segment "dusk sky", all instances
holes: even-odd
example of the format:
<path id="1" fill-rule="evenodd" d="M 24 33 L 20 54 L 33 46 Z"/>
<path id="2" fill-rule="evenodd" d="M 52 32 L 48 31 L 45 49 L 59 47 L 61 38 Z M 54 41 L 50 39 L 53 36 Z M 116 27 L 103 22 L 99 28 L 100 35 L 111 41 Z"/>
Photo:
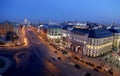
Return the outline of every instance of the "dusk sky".
<path id="1" fill-rule="evenodd" d="M 0 0 L 0 21 L 6 20 L 15 21 L 23 21 L 26 16 L 28 20 L 35 22 L 44 20 L 59 21 L 66 21 L 71 20 L 71 21 L 75 20 L 82 21 L 89 21 L 101 23 L 112 23 L 112 21 L 117 22 L 115 23 L 120 23 L 120 0 Z"/>

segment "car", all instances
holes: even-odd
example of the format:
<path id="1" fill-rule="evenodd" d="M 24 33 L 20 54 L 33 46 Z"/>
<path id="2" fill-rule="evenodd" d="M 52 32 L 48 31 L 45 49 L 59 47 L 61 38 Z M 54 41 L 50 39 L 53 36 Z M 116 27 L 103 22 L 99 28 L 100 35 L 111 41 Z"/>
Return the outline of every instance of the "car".
<path id="1" fill-rule="evenodd" d="M 77 64 L 75 64 L 74 67 L 78 69 L 81 69 L 79 65 Z"/>
<path id="2" fill-rule="evenodd" d="M 56 50 L 55 53 L 58 53 Z"/>
<path id="3" fill-rule="evenodd" d="M 57 48 L 57 50 L 60 50 L 60 48 Z"/>
<path id="4" fill-rule="evenodd" d="M 58 57 L 59 60 L 62 60 L 61 57 Z"/>
<path id="5" fill-rule="evenodd" d="M 94 64 L 87 61 L 85 63 L 90 66 L 94 67 Z"/>
<path id="6" fill-rule="evenodd" d="M 72 62 L 67 63 L 73 66 L 76 64 Z"/>
<path id="7" fill-rule="evenodd" d="M 84 76 L 91 76 L 91 73 L 86 72 Z"/>
<path id="8" fill-rule="evenodd" d="M 95 66 L 99 69 L 102 69 L 102 67 L 100 66 Z"/>
<path id="9" fill-rule="evenodd" d="M 84 60 L 79 60 L 83 63 L 84 63 Z"/>
<path id="10" fill-rule="evenodd" d="M 16 44 L 14 45 L 16 46 L 22 46 L 22 44 L 20 43 Z M 24 44 L 23 43 L 23 45 L 24 45 Z"/>
<path id="11" fill-rule="evenodd" d="M 72 57 L 70 56 L 67 58 L 72 59 Z"/>
<path id="12" fill-rule="evenodd" d="M 56 58 L 52 58 L 52 60 L 57 61 Z"/>
<path id="13" fill-rule="evenodd" d="M 113 75 L 113 70 L 111 69 L 107 72 L 109 72 L 109 74 Z"/>
<path id="14" fill-rule="evenodd" d="M 12 47 L 16 45 L 14 44 L 9 45 Z"/>
<path id="15" fill-rule="evenodd" d="M 62 54 L 67 54 L 69 52 L 62 50 Z"/>
<path id="16" fill-rule="evenodd" d="M 113 69 L 104 68 L 104 71 L 112 75 L 113 75 Z"/>
<path id="17" fill-rule="evenodd" d="M 96 68 L 93 68 L 94 71 L 98 72 L 100 71 Z"/>
<path id="18" fill-rule="evenodd" d="M 109 72 L 109 69 L 108 68 L 104 68 L 105 73 L 106 72 Z"/>
<path id="19" fill-rule="evenodd" d="M 81 60 L 79 58 L 75 56 L 74 59 L 78 61 Z"/>

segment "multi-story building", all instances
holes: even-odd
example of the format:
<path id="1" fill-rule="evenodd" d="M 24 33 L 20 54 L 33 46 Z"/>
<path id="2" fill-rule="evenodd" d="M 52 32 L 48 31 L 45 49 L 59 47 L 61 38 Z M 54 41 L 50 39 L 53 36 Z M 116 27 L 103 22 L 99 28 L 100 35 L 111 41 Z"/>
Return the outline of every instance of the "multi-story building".
<path id="1" fill-rule="evenodd" d="M 69 47 L 72 51 L 79 52 L 81 54 L 82 54 L 92 57 L 97 57 L 106 53 L 112 50 L 113 41 L 113 37 L 112 33 L 108 30 L 104 28 L 96 28 L 92 29 L 82 28 L 72 28 L 74 29 L 70 31 L 69 41 L 70 39 Z"/>
<path id="2" fill-rule="evenodd" d="M 14 22 L 5 21 L 1 23 L 0 24 L 0 34 L 3 35 L 7 33 L 8 32 L 12 31 L 16 33 L 18 36 L 20 34 L 21 30 L 20 26 L 16 23 Z"/>
<path id="3" fill-rule="evenodd" d="M 0 35 L 1 39 L 7 40 L 4 42 L 7 44 L 12 43 L 17 44 L 19 42 L 24 42 L 19 40 L 22 39 L 23 39 L 22 32 L 22 27 L 18 24 L 15 22 L 5 21 L 1 23 L 0 24 Z M 8 36 L 11 36 L 11 38 L 10 40 Z M 14 37 L 16 39 L 11 39 Z M 13 36 L 13 37 L 12 38 L 12 36 Z"/>
<path id="4" fill-rule="evenodd" d="M 74 25 L 66 25 L 62 27 L 61 33 L 61 37 L 62 43 L 67 45 L 68 43 L 69 45 L 69 39 L 70 31 L 73 29 Z"/>
<path id="5" fill-rule="evenodd" d="M 110 31 L 111 32 L 112 32 L 114 40 L 113 41 L 113 50 L 119 51 L 120 47 L 120 28 L 113 28 L 109 29 Z"/>
<path id="6" fill-rule="evenodd" d="M 52 42 L 59 42 L 61 38 L 61 29 L 62 31 L 61 26 L 57 25 L 48 25 L 47 34 L 47 38 Z"/>
<path id="7" fill-rule="evenodd" d="M 69 47 L 72 51 L 79 52 L 81 54 L 85 53 L 86 49 L 86 46 L 88 38 L 88 29 L 85 29 L 73 28 L 74 29 L 70 31 L 70 36 L 69 37 L 70 41 L 69 39 L 70 43 L 69 41 Z"/>
<path id="8" fill-rule="evenodd" d="M 14 24 L 13 23 L 8 21 L 3 21 L 5 22 L 0 23 L 0 33 L 3 35 L 10 31 L 13 31 L 14 29 Z"/>
<path id="9" fill-rule="evenodd" d="M 86 45 L 87 49 L 85 53 L 87 56 L 94 57 L 100 56 L 112 50 L 113 41 L 113 37 L 112 33 L 108 30 L 104 28 L 100 28 L 102 29 L 94 29 L 89 31 L 88 40 L 88 44 Z"/>
<path id="10" fill-rule="evenodd" d="M 41 36 L 43 36 L 43 38 L 47 38 L 47 35 L 48 25 L 40 25 L 38 26 L 38 30 L 37 30 L 39 34 L 40 32 Z"/>

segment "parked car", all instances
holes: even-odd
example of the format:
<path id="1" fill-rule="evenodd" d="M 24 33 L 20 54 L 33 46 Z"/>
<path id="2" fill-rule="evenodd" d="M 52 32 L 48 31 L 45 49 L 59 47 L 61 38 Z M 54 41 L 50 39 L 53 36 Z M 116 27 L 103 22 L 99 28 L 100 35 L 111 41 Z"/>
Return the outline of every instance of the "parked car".
<path id="1" fill-rule="evenodd" d="M 111 69 L 107 72 L 109 72 L 109 74 L 113 75 L 113 70 Z"/>
<path id="2" fill-rule="evenodd" d="M 77 64 L 75 64 L 74 67 L 78 69 L 81 69 L 79 65 Z"/>
<path id="3" fill-rule="evenodd" d="M 57 61 L 56 58 L 52 58 L 52 60 Z"/>
<path id="4" fill-rule="evenodd" d="M 91 73 L 86 72 L 84 76 L 91 76 Z"/>
<path id="5" fill-rule="evenodd" d="M 62 60 L 62 58 L 60 57 L 57 58 L 60 60 Z"/>
<path id="6" fill-rule="evenodd" d="M 72 59 L 72 57 L 70 56 L 67 58 Z"/>
<path id="7" fill-rule="evenodd" d="M 62 51 L 62 54 L 67 54 L 69 52 L 65 51 Z"/>
<path id="8" fill-rule="evenodd" d="M 90 66 L 94 67 L 94 64 L 90 62 L 86 61 L 85 63 Z"/>
<path id="9" fill-rule="evenodd" d="M 112 75 L 113 75 L 113 69 L 104 68 L 104 71 Z"/>
<path id="10" fill-rule="evenodd" d="M 93 68 L 94 71 L 98 72 L 100 71 L 96 68 Z"/>
<path id="11" fill-rule="evenodd" d="M 73 58 L 78 61 L 79 61 L 79 58 L 76 56 Z"/>
<path id="12" fill-rule="evenodd" d="M 83 60 L 79 60 L 83 63 L 86 61 Z"/>
<path id="13" fill-rule="evenodd" d="M 109 69 L 108 68 L 104 68 L 105 73 L 106 72 L 109 72 Z"/>
<path id="14" fill-rule="evenodd" d="M 100 66 L 95 66 L 99 69 L 102 69 L 102 67 Z"/>
<path id="15" fill-rule="evenodd" d="M 58 53 L 56 50 L 55 53 Z"/>

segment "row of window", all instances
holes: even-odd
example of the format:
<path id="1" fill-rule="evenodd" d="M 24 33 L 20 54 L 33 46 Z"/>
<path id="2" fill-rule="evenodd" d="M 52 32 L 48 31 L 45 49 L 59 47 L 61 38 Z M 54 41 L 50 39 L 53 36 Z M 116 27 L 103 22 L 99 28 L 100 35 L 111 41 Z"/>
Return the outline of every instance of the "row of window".
<path id="1" fill-rule="evenodd" d="M 106 47 L 106 48 L 99 50 L 87 50 L 87 54 L 92 55 L 98 55 L 103 54 L 111 50 L 111 48 L 110 47 Z"/>
<path id="2" fill-rule="evenodd" d="M 51 33 L 53 34 L 49 34 L 53 36 L 55 35 L 59 35 L 60 36 L 62 34 L 55 34 Z"/>
<path id="3" fill-rule="evenodd" d="M 106 38 L 98 39 L 89 39 L 88 42 L 89 40 L 89 45 L 98 46 L 103 44 L 108 43 L 113 41 L 113 38 L 111 36 L 110 38 Z"/>

